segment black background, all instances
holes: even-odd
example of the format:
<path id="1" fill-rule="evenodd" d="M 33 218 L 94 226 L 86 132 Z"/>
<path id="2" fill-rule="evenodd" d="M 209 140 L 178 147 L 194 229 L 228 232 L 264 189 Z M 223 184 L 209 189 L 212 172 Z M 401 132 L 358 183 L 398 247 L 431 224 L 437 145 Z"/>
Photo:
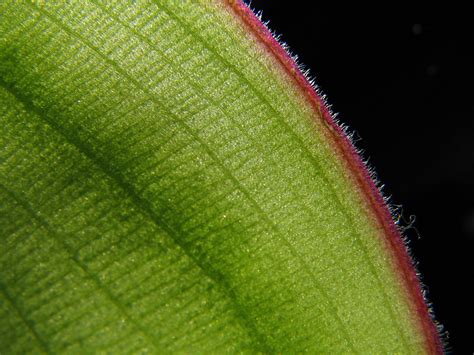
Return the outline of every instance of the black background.
<path id="1" fill-rule="evenodd" d="M 256 0 L 251 3 L 252 8 L 263 12 L 263 21 L 270 21 L 269 26 L 285 42 L 313 76 L 340 120 L 356 133 L 356 146 L 364 150 L 364 156 L 375 169 L 379 178 L 383 182 L 385 195 L 390 196 L 393 204 L 402 206 L 402 226 L 409 226 L 416 215 L 415 223 L 406 232 L 411 251 L 417 263 L 437 320 L 443 325 L 448 352 L 458 354 L 473 354 L 474 331 L 472 313 L 473 262 L 474 220 L 474 105 L 472 85 L 474 85 L 474 57 L 470 49 L 474 44 L 474 32 L 471 23 L 458 19 L 427 22 L 402 16 L 392 19 L 367 14 L 354 16 L 349 20 L 341 18 L 338 9 L 319 11 L 290 5 L 286 2 Z"/>

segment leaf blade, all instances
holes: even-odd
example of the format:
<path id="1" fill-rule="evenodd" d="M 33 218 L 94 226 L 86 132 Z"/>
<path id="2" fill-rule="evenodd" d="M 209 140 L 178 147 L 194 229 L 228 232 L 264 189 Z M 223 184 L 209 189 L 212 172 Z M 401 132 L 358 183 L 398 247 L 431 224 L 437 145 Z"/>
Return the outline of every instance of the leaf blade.
<path id="1" fill-rule="evenodd" d="M 347 178 L 343 166 L 325 137 L 314 132 L 325 132 L 324 123 L 313 121 L 314 114 L 294 88 L 286 90 L 288 81 L 270 64 L 274 64 L 244 32 L 220 4 L 149 2 L 137 7 L 91 3 L 86 4 L 56 5 L 25 5 L 24 13 L 34 30 L 26 29 L 16 9 L 7 23 L 19 32 L 10 36 L 4 53 L 12 53 L 8 60 L 3 58 L 1 74 L 6 87 L 17 92 L 23 103 L 45 112 L 45 121 L 82 150 L 82 155 L 99 162 L 102 171 L 115 177 L 115 189 L 128 190 L 137 210 L 175 235 L 173 239 L 195 264 L 204 265 L 221 285 L 217 287 L 226 299 L 235 299 L 234 313 L 244 312 L 243 321 L 227 320 L 244 341 L 235 340 L 234 350 L 256 346 L 266 352 L 317 349 L 322 351 L 371 349 L 376 346 L 407 350 L 418 348 L 422 340 L 407 340 L 413 336 L 409 307 L 400 296 L 396 279 L 390 270 L 373 227 L 366 221 L 371 219 Z M 224 44 L 216 48 L 207 42 L 223 38 L 215 33 L 240 32 L 229 41 L 234 47 L 226 56 Z M 68 218 L 55 216 L 61 205 L 42 211 L 39 202 L 35 207 L 57 223 L 58 228 Z M 373 304 L 382 316 L 375 311 L 371 319 L 362 317 L 368 308 L 354 309 L 359 304 Z M 173 47 L 183 43 L 192 48 L 190 58 L 196 61 L 192 66 L 182 54 L 186 49 Z M 1 175 L 15 181 L 14 167 L 5 165 Z M 242 87 L 233 106 L 226 103 L 234 91 Z M 77 238 L 77 225 L 67 231 L 68 241 Z M 259 59 L 258 64 L 236 61 L 243 56 Z M 393 280 L 388 293 L 377 279 Z M 106 224 L 89 235 L 97 237 L 110 226 Z M 384 331 L 372 339 L 366 335 L 378 328 Z M 172 347 L 169 335 L 157 341 Z M 406 320 L 393 319 L 398 311 L 408 316 Z M 83 201 L 77 208 L 78 215 L 84 218 Z M 28 181 L 19 182 L 15 189 L 22 191 Z M 119 219 L 116 215 L 110 222 L 114 229 Z M 362 318 L 367 329 L 357 329 Z M 368 327 L 375 318 L 379 327 Z M 359 297 L 354 304 L 348 295 Z M 27 201 L 35 200 L 35 194 L 30 194 Z M 406 340 L 404 345 L 399 344 L 399 336 Z M 371 236 L 359 241 L 364 233 Z M 187 35 L 195 39 L 186 43 Z M 70 200 L 77 199 L 72 190 Z M 195 339 L 186 339 L 195 346 Z M 219 83 L 219 73 L 225 74 Z"/>

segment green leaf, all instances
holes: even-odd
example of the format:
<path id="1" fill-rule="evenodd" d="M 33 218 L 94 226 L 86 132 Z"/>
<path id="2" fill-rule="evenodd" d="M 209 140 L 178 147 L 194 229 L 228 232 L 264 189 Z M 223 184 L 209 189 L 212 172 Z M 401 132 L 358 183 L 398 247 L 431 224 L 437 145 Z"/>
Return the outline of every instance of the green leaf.
<path id="1" fill-rule="evenodd" d="M 88 1 L 55 2 L 5 1 L 0 3 L 0 338 L 1 353 L 51 352 L 56 353 L 108 352 L 195 353 L 259 352 L 384 353 L 442 352 L 438 336 L 425 305 L 415 273 L 400 236 L 381 197 L 358 155 L 295 64 L 242 2 L 153 0 L 128 2 Z"/>

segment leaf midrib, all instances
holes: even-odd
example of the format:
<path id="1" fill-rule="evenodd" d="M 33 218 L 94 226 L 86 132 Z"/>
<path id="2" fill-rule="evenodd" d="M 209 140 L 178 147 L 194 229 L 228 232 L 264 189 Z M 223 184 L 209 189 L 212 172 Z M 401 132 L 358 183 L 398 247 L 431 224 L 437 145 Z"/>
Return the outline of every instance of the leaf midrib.
<path id="1" fill-rule="evenodd" d="M 75 256 L 75 251 L 61 238 L 47 221 L 36 213 L 32 207 L 28 203 L 17 194 L 1 183 L 0 184 L 0 188 L 6 192 L 13 199 L 36 221 L 42 226 L 55 241 L 70 255 L 70 259 L 75 263 L 96 286 L 109 300 L 133 325 L 136 329 L 146 337 L 155 348 L 156 351 L 161 348 L 158 342 L 153 335 L 146 331 L 124 308 L 120 301 L 118 301 L 112 293 L 90 270 L 87 265 Z M 35 335 L 41 340 L 42 345 L 46 345 L 45 341 L 40 338 L 38 333 L 34 331 Z M 29 320 L 26 324 L 30 325 Z M 47 348 L 44 349 L 50 352 Z"/>
<path id="2" fill-rule="evenodd" d="M 203 45 L 207 49 L 213 53 L 217 59 L 221 61 L 227 67 L 233 71 L 255 94 L 278 118 L 278 122 L 283 125 L 288 132 L 296 139 L 300 147 L 316 169 L 315 170 L 325 183 L 339 210 L 342 214 L 349 222 L 350 230 L 363 253 L 371 271 L 381 292 L 390 317 L 395 325 L 403 343 L 405 348 L 409 348 L 405 335 L 393 310 L 391 303 L 389 302 L 385 287 L 380 278 L 369 256 L 367 248 L 361 239 L 359 234 L 354 228 L 355 223 L 352 216 L 346 211 L 333 187 L 328 181 L 327 177 L 324 173 L 324 169 L 320 169 L 320 164 L 302 141 L 298 134 L 285 121 L 282 113 L 272 106 L 270 102 L 265 97 L 242 73 L 223 57 L 221 56 L 213 46 L 208 43 L 185 23 L 175 14 L 161 2 L 157 0 L 152 0 L 154 3 L 176 21 L 191 35 Z M 225 2 L 227 0 L 220 0 Z"/>
<path id="3" fill-rule="evenodd" d="M 5 298 L 11 305 L 21 320 L 26 326 L 28 330 L 31 334 L 33 338 L 42 350 L 46 353 L 51 353 L 46 341 L 44 341 L 40 335 L 36 330 L 34 325 L 26 316 L 21 308 L 17 303 L 8 290 L 5 284 L 0 279 L 0 290 L 3 294 Z M 8 194 L 8 192 L 0 183 L 0 188 L 4 189 Z"/>
<path id="4" fill-rule="evenodd" d="M 256 340 L 265 352 L 272 353 L 273 350 L 266 340 L 264 336 L 257 330 L 248 316 L 244 306 L 238 302 L 235 294 L 223 275 L 210 267 L 205 267 L 186 247 L 177 237 L 178 233 L 164 221 L 160 220 L 146 200 L 142 198 L 134 191 L 133 187 L 112 169 L 99 157 L 95 155 L 93 151 L 69 134 L 52 120 L 48 118 L 48 114 L 40 108 L 36 106 L 27 98 L 20 93 L 12 86 L 7 83 L 0 76 L 0 86 L 12 94 L 24 107 L 28 111 L 36 115 L 51 128 L 63 137 L 68 144 L 74 147 L 86 157 L 89 161 L 100 169 L 105 175 L 110 177 L 125 193 L 132 203 L 138 208 L 142 215 L 149 219 L 161 230 L 165 233 L 172 242 L 182 250 L 185 254 L 204 274 L 210 280 L 217 285 L 220 290 L 227 296 L 234 306 L 234 314 L 239 317 L 242 325 L 246 328 L 249 335 Z M 77 262 L 74 256 L 74 251 L 68 247 L 67 251 L 71 254 L 71 259 Z M 15 197 L 19 204 L 24 206 L 21 200 Z M 13 192 L 0 185 L 13 196 Z M 157 346 L 156 341 L 152 341 L 154 345 Z M 30 207 L 27 211 L 33 211 Z M 150 335 L 144 333 L 148 338 Z M 49 230 L 54 231 L 51 227 Z"/>
<path id="5" fill-rule="evenodd" d="M 335 198 L 335 200 L 338 205 L 339 209 L 349 221 L 350 223 L 350 227 L 354 235 L 357 237 L 356 239 L 359 244 L 366 255 L 367 255 L 364 244 L 359 239 L 359 234 L 354 234 L 355 233 L 353 228 L 354 224 L 352 218 L 348 215 L 345 212 L 343 207 L 342 209 L 342 205 L 339 200 L 337 194 L 335 194 L 331 185 L 327 183 L 327 178 L 322 173 L 321 177 L 322 176 L 328 187 L 331 192 Z M 266 102 L 266 106 L 280 118 L 279 120 L 280 124 L 286 125 L 286 122 L 284 122 L 281 112 L 278 112 L 270 105 L 262 94 L 258 97 Z M 318 166 L 317 163 L 312 155 L 302 143 L 298 136 L 288 127 L 290 132 L 297 138 L 300 145 L 307 153 L 308 157 L 312 160 L 315 166 Z M 383 285 L 380 281 L 378 275 L 375 271 L 375 269 L 371 264 L 371 268 L 375 278 L 379 284 L 379 287 L 383 294 L 385 298 L 386 298 Z M 103 55 L 98 51 L 96 51 L 98 55 L 99 55 L 103 58 L 104 58 L 107 63 L 115 67 L 117 71 L 121 68 L 117 66 L 114 61 L 109 59 Z M 132 190 L 134 194 L 146 204 L 150 210 L 150 211 L 154 212 L 152 207 L 147 200 L 145 200 L 139 196 L 141 195 L 134 190 Z M 230 62 L 226 64 L 239 75 L 241 76 L 242 80 L 247 80 L 244 75 L 230 65 Z M 127 73 L 124 70 L 125 76 L 126 78 L 139 88 L 141 88 L 138 83 L 133 81 L 133 78 L 129 77 Z M 123 183 L 124 183 L 133 189 L 132 185 L 127 183 L 125 179 L 121 176 L 118 174 Z M 252 88 L 256 94 L 260 93 L 248 82 L 250 88 Z M 386 301 L 387 307 L 390 312 L 391 316 L 392 314 L 392 310 L 388 303 L 386 299 Z M 53 21 L 54 19 L 50 17 L 52 22 L 56 23 L 61 27 L 60 21 L 56 20 L 57 21 Z M 97 161 L 94 161 L 89 155 L 88 157 L 89 159 L 95 163 L 95 164 L 100 166 L 100 164 L 97 164 Z M 77 36 L 75 37 L 79 38 L 83 43 L 87 44 L 84 40 Z M 211 156 L 214 160 L 219 161 L 216 157 L 211 155 Z M 111 166 L 107 166 L 106 168 L 112 171 L 114 170 L 109 167 Z M 221 57 L 214 51 L 213 51 L 216 55 L 217 58 Z M 204 40 L 200 38 L 200 41 L 204 44 L 205 44 Z M 147 93 L 151 97 L 150 93 L 143 89 L 143 91 Z M 281 231 L 280 233 L 277 228 L 275 231 L 278 231 L 278 234 L 281 235 Z M 89 151 L 93 154 L 93 150 L 89 149 Z M 300 261 L 303 265 L 303 262 L 302 257 Z M 402 335 L 402 340 L 404 340 L 403 333 L 401 333 Z M 187 26 L 182 23 L 184 28 L 187 28 L 185 27 Z M 370 259 L 366 258 L 369 262 L 370 264 Z M 397 325 L 398 327 L 398 322 L 394 321 Z M 191 29 L 187 29 L 187 31 L 191 31 Z M 64 27 L 63 29 L 67 32 L 67 31 Z M 101 169 L 105 171 L 102 166 Z M 262 210 L 261 212 L 265 215 L 265 214 Z M 189 127 L 188 130 L 192 131 Z M 63 135 L 67 140 L 67 137 Z M 69 143 L 74 145 L 76 145 L 73 143 Z M 196 138 L 195 134 L 193 137 Z M 94 50 L 92 47 L 90 48 Z M 156 103 L 156 99 L 154 102 Z M 204 142 L 200 142 L 201 144 Z M 77 145 L 75 146 L 79 148 Z M 135 201 L 133 198 L 131 199 Z M 139 206 L 140 208 L 141 210 L 141 206 Z M 171 236 L 169 237 L 173 239 Z M 309 270 L 306 272 L 310 272 Z M 316 170 L 319 171 L 319 169 Z M 255 200 L 254 203 L 256 203 Z M 180 121 L 179 119 L 178 122 Z"/>
<path id="6" fill-rule="evenodd" d="M 195 134 L 193 130 L 174 114 L 165 108 L 166 113 L 182 126 L 186 131 L 190 135 L 195 139 L 220 168 L 223 173 L 245 197 L 255 210 L 263 219 L 267 225 L 274 233 L 280 236 L 280 241 L 283 242 L 294 258 L 300 261 L 303 269 L 313 281 L 313 285 L 320 293 L 325 300 L 332 311 L 331 315 L 335 320 L 345 339 L 351 350 L 355 352 L 355 347 L 342 320 L 338 314 L 337 309 L 332 300 L 321 285 L 309 266 L 292 244 L 288 241 L 277 227 L 251 196 L 249 192 L 241 185 L 237 179 L 222 163 L 203 140 Z M 59 27 L 71 36 L 77 38 L 117 71 L 121 75 L 148 96 L 155 104 L 159 106 L 159 102 L 147 89 L 143 87 L 114 61 L 105 56 L 98 48 L 93 45 L 82 36 L 65 25 L 40 7 L 36 7 L 32 4 L 29 5 L 48 18 Z M 133 189 L 131 184 L 125 182 L 119 175 L 114 173 L 114 179 L 119 179 L 127 184 L 127 189 L 133 192 L 136 201 L 140 200 L 142 204 L 146 201 L 140 197 Z M 148 210 L 153 213 L 153 209 L 147 205 Z M 230 289 L 228 284 L 225 289 Z M 169 232 L 171 227 L 167 226 Z M 181 248 L 186 248 L 182 244 Z M 174 238 L 176 242 L 178 238 Z M 106 169 L 111 171 L 113 169 Z"/>

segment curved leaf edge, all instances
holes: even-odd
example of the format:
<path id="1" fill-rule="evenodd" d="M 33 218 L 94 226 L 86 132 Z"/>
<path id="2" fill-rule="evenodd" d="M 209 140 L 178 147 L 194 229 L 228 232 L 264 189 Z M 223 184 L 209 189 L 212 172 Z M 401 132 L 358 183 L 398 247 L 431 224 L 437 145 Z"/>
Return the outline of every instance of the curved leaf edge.
<path id="1" fill-rule="evenodd" d="M 397 274 L 405 288 L 404 291 L 409 301 L 414 307 L 419 328 L 425 339 L 425 350 L 431 354 L 443 354 L 447 344 L 442 325 L 437 322 L 427 296 L 426 289 L 422 282 L 413 257 L 410 252 L 407 240 L 404 236 L 401 229 L 394 221 L 394 209 L 383 195 L 380 184 L 373 169 L 363 159 L 361 151 L 357 149 L 349 134 L 347 126 L 341 124 L 330 109 L 326 99 L 318 88 L 289 52 L 288 47 L 279 41 L 272 32 L 243 0 L 226 0 L 225 3 L 240 22 L 248 29 L 248 33 L 254 36 L 258 43 L 280 63 L 283 69 L 293 81 L 314 110 L 323 120 L 329 136 L 333 143 L 337 153 L 348 168 L 354 184 L 360 189 L 363 197 L 377 220 L 383 227 L 386 238 L 383 240 L 387 253 L 393 260 L 398 270 Z"/>

